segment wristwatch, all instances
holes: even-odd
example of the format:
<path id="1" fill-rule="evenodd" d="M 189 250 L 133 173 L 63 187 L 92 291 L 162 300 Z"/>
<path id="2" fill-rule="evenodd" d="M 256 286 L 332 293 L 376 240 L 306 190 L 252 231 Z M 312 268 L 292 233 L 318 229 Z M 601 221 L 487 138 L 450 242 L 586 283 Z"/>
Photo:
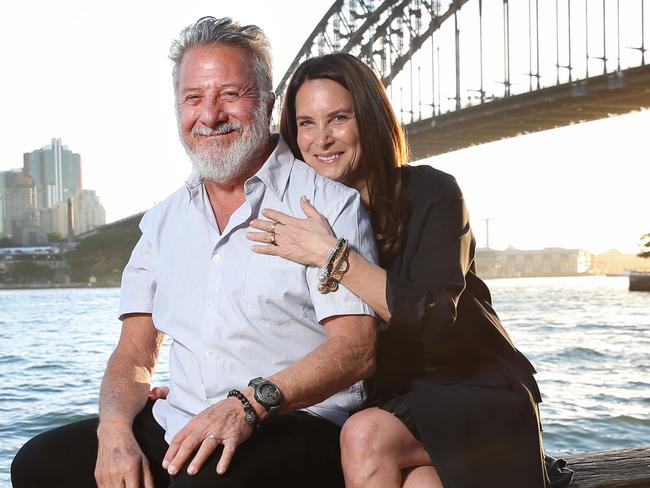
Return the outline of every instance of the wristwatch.
<path id="1" fill-rule="evenodd" d="M 275 417 L 279 412 L 282 399 L 282 394 L 277 385 L 261 377 L 251 379 L 248 386 L 254 387 L 254 399 L 265 408 L 269 415 L 269 419 Z"/>

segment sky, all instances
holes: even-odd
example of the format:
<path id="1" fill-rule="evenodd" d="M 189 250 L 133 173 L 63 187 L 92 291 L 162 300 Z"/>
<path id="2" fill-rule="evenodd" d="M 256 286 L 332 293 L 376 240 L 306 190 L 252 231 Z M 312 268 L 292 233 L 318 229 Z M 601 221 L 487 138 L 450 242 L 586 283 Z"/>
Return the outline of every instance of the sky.
<path id="1" fill-rule="evenodd" d="M 0 51 L 3 69 L 0 78 L 0 171 L 22 167 L 22 154 L 43 147 L 55 136 L 82 157 L 84 188 L 96 190 L 107 212 L 108 222 L 146 210 L 179 187 L 190 172 L 190 165 L 178 139 L 174 110 L 170 63 L 167 56 L 171 41 L 184 26 L 205 15 L 230 16 L 243 23 L 256 23 L 266 31 L 273 45 L 275 81 L 279 81 L 304 41 L 332 3 L 328 0 L 289 0 L 273 2 L 259 0 L 170 2 L 145 0 L 131 1 L 26 0 L 0 3 Z M 634 253 L 641 235 L 650 231 L 650 213 L 648 209 L 650 112 L 642 112 L 509 139 L 446 154 L 424 161 L 456 176 L 465 195 L 479 246 L 485 245 L 484 218 L 490 220 L 490 247 L 501 249 L 511 246 L 519 248 L 568 247 L 600 252 L 613 248 Z"/>

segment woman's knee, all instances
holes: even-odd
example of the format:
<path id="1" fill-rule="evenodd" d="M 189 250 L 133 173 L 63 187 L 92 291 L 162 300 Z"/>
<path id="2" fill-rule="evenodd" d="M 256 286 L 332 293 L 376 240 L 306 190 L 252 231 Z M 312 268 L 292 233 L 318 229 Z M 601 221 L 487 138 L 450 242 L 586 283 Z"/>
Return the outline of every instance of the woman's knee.
<path id="1" fill-rule="evenodd" d="M 377 454 L 390 448 L 390 433 L 386 432 L 386 422 L 385 415 L 392 416 L 387 412 L 376 408 L 372 408 L 361 411 L 355 414 L 346 421 L 341 432 L 341 449 L 343 457 L 363 458 L 367 459 L 372 454 Z"/>

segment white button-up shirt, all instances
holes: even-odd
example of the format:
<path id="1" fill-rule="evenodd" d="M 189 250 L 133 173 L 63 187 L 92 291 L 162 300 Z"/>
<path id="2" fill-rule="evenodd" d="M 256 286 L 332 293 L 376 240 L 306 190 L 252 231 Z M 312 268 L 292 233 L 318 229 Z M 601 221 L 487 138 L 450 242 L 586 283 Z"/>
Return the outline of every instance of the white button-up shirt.
<path id="1" fill-rule="evenodd" d="M 156 328 L 173 339 L 170 354 L 170 393 L 166 400 L 158 400 L 154 406 L 154 416 L 165 430 L 167 442 L 195 415 L 225 397 L 230 389 L 245 387 L 252 378 L 269 376 L 301 359 L 327 339 L 321 321 L 335 315 L 373 315 L 371 309 L 342 285 L 337 292 L 324 295 L 316 291 L 319 269 L 298 264 L 279 257 L 257 254 L 250 249 L 253 243 L 246 238 L 250 220 L 261 217 L 262 208 L 272 208 L 294 216 L 304 217 L 299 202 L 304 194 L 329 221 L 336 235 L 348 239 L 352 247 L 369 260 L 376 261 L 376 248 L 370 224 L 356 191 L 320 176 L 303 162 L 295 159 L 282 138 L 261 169 L 245 183 L 245 202 L 232 214 L 226 228 L 220 233 L 202 180 L 192 176 L 182 188 L 147 212 L 140 223 L 142 234 L 123 273 L 119 316 L 130 313 L 151 313 Z M 343 423 L 350 410 L 360 406 L 364 398 L 363 383 L 359 383 L 306 410 L 339 424 Z"/>

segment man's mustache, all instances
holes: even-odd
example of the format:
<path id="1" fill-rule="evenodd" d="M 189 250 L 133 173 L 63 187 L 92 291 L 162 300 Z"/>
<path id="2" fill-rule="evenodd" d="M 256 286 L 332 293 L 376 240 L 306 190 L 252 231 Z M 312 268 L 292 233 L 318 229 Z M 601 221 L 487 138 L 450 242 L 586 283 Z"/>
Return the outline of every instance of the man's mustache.
<path id="1" fill-rule="evenodd" d="M 241 123 L 235 122 L 222 122 L 213 128 L 207 127 L 203 125 L 198 124 L 193 127 L 190 134 L 194 137 L 206 136 L 223 135 L 235 131 L 241 131 L 242 127 Z"/>

